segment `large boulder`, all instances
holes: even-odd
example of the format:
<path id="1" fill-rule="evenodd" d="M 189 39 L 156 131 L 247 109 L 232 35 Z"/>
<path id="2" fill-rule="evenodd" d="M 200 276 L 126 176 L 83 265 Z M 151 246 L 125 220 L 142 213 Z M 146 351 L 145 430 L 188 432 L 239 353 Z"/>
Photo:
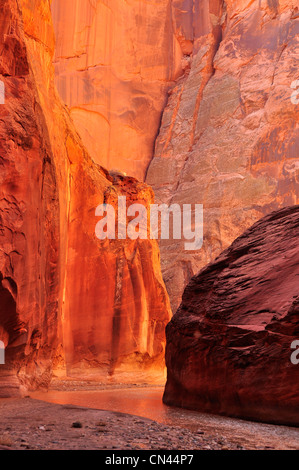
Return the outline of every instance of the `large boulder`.
<path id="1" fill-rule="evenodd" d="M 166 358 L 168 374 L 164 397 L 165 404 L 268 422 L 299 425 L 299 397 L 298 393 L 299 367 L 291 362 L 291 344 L 299 338 L 299 206 L 292 206 L 270 214 L 255 224 L 240 237 L 214 261 L 193 278 L 185 290 L 181 306 L 167 327 L 167 337 Z"/>

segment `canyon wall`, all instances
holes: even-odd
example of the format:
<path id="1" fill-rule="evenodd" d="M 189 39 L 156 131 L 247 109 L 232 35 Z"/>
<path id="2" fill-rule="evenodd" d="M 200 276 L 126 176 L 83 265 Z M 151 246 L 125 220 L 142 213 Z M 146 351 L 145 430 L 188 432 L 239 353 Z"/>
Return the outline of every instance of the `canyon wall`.
<path id="1" fill-rule="evenodd" d="M 0 105 L 0 194 L 0 281 L 0 334 L 6 346 L 6 365 L 0 368 L 0 394 L 5 395 L 17 389 L 20 383 L 29 388 L 49 385 L 53 368 L 63 374 L 83 374 L 94 373 L 107 379 L 122 369 L 124 362 L 126 372 L 134 371 L 134 381 L 138 371 L 149 369 L 164 372 L 164 328 L 170 317 L 169 302 L 160 271 L 158 246 L 156 242 L 144 240 L 100 241 L 95 237 L 95 208 L 102 202 L 114 202 L 118 194 L 127 196 L 128 202 L 141 202 L 148 206 L 153 199 L 153 192 L 145 184 L 118 174 L 110 174 L 92 161 L 81 142 L 66 109 L 62 104 L 54 86 L 54 72 L 52 64 L 54 51 L 54 36 L 48 0 L 0 0 L 0 79 L 5 85 L 5 103 Z"/>
<path id="2" fill-rule="evenodd" d="M 151 1 L 142 0 L 125 2 L 121 0 L 53 0 L 51 5 L 57 44 L 55 62 L 56 84 L 61 97 L 70 109 L 71 116 L 92 158 L 109 169 L 117 169 L 144 180 L 145 172 L 153 154 L 154 142 L 159 129 L 161 115 L 166 103 L 167 91 L 172 81 L 180 75 L 182 70 L 182 48 L 190 48 L 189 41 L 184 40 L 184 31 L 173 29 L 172 8 L 169 0 Z"/>
<path id="3" fill-rule="evenodd" d="M 291 359 L 293 342 L 299 340 L 299 244 L 298 240 L 299 220 L 299 205 L 275 211 L 259 221 L 241 236 L 213 262 L 192 278 L 185 290 L 181 306 L 167 327 L 166 363 L 168 376 L 163 401 L 169 405 L 180 406 L 219 414 L 283 424 L 299 425 L 299 402 L 298 391 L 299 367 Z"/>
<path id="4" fill-rule="evenodd" d="M 298 36 L 299 11 L 295 1 L 245 0 L 178 0 L 155 2 L 144 1 L 52 0 L 52 13 L 56 30 L 55 78 L 59 93 L 55 90 L 53 62 L 55 43 L 49 0 L 0 0 L 0 79 L 5 85 L 5 104 L 0 106 L 1 221 L 0 270 L 0 332 L 6 344 L 8 378 L 12 373 L 30 387 L 48 383 L 53 368 L 68 374 L 103 373 L 105 377 L 130 370 L 163 368 L 164 327 L 170 318 L 170 309 L 160 270 L 159 251 L 156 242 L 146 240 L 100 241 L 95 238 L 95 207 L 102 202 L 116 204 L 118 195 L 126 195 L 129 202 L 143 202 L 148 208 L 155 196 L 147 185 L 123 174 L 137 175 L 152 186 L 158 203 L 204 204 L 204 246 L 197 252 L 187 252 L 180 240 L 161 240 L 161 261 L 164 276 L 174 310 L 178 306 L 184 288 L 194 273 L 209 262 L 255 221 L 272 210 L 298 203 L 298 100 L 291 100 L 292 84 L 297 78 Z"/>
<path id="5" fill-rule="evenodd" d="M 59 192 L 57 179 L 55 173 L 54 159 L 44 115 L 38 95 L 37 86 L 30 65 L 22 24 L 21 13 L 15 0 L 1 0 L 0 27 L 0 78 L 5 87 L 5 104 L 0 105 L 0 129 L 1 181 L 0 214 L 1 218 L 0 269 L 1 286 L 0 293 L 0 333 L 5 345 L 6 366 L 0 366 L 0 383 L 17 389 L 18 383 L 14 378 L 16 373 L 32 375 L 32 380 L 42 384 L 49 379 L 51 365 L 60 334 L 60 327 L 58 311 L 59 285 Z M 50 19 L 45 23 L 32 25 L 32 30 L 40 28 L 39 36 L 47 35 Z M 47 55 L 47 48 L 41 48 L 36 40 L 36 48 L 41 49 L 42 57 L 50 65 L 51 57 Z M 53 34 L 47 38 L 48 47 L 53 49 L 54 39 Z M 62 148 L 62 158 L 66 157 L 66 149 Z M 43 86 L 47 86 L 49 81 L 48 76 Z M 40 76 L 40 81 L 45 77 Z"/>
<path id="6" fill-rule="evenodd" d="M 239 0 L 177 0 L 154 2 L 141 0 L 132 2 L 96 0 L 53 0 L 52 8 L 57 44 L 55 63 L 56 82 L 60 94 L 69 108 L 76 127 L 95 161 L 109 168 L 115 168 L 143 179 L 153 187 L 157 201 L 163 203 L 204 204 L 204 246 L 198 252 L 187 252 L 179 240 L 164 240 L 160 243 L 162 270 L 174 312 L 179 305 L 183 289 L 193 274 L 213 259 L 251 224 L 267 213 L 284 206 L 298 203 L 298 106 L 291 102 L 292 83 L 299 78 L 297 73 L 299 8 L 297 0 Z"/>
<path id="7" fill-rule="evenodd" d="M 199 12 L 200 21 L 195 33 L 193 49 L 187 69 L 171 90 L 156 142 L 154 157 L 149 167 L 146 180 L 154 189 L 157 201 L 165 203 L 193 204 L 198 203 L 204 205 L 204 247 L 196 252 L 187 252 L 180 240 L 163 240 L 160 245 L 163 274 L 174 312 L 179 305 L 183 289 L 193 274 L 209 262 L 255 221 L 271 211 L 287 205 L 298 204 L 299 190 L 299 138 L 298 125 L 299 109 L 298 100 L 291 100 L 293 82 L 299 79 L 298 73 L 299 9 L 297 0 L 254 1 L 242 0 L 200 0 L 192 2 L 200 7 Z"/>

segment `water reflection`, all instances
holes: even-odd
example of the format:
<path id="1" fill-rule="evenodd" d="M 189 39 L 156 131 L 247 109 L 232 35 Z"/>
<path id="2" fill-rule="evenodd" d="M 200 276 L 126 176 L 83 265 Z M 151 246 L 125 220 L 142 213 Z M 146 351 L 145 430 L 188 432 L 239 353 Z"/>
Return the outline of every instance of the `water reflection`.
<path id="1" fill-rule="evenodd" d="M 62 404 L 69 404 L 91 408 L 126 413 L 151 419 L 165 425 L 185 427 L 194 431 L 201 431 L 216 438 L 226 437 L 241 444 L 256 445 L 257 441 L 262 446 L 275 446 L 282 445 L 287 448 L 299 448 L 299 430 L 295 428 L 256 423 L 176 408 L 168 407 L 162 403 L 163 387 L 152 387 L 150 388 L 136 388 L 90 391 L 49 391 L 48 393 L 36 392 L 30 395 L 34 398 L 53 403 Z"/>

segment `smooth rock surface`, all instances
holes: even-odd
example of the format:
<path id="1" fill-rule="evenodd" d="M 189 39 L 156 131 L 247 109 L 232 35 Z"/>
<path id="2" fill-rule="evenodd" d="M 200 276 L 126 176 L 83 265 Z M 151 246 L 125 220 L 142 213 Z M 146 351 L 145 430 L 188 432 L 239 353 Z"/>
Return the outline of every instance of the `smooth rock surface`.
<path id="1" fill-rule="evenodd" d="M 249 419 L 299 426 L 299 398 L 298 394 L 299 366 L 291 363 L 292 342 L 299 339 L 299 206 L 293 206 L 270 214 L 254 225 L 239 238 L 213 262 L 192 278 L 185 290 L 181 306 L 167 327 L 166 359 L 168 375 L 163 401 L 169 405 L 184 407 Z"/>
<path id="2" fill-rule="evenodd" d="M 172 83 L 182 72 L 182 60 L 184 51 L 190 54 L 193 40 L 192 13 L 181 11 L 180 4 L 191 2 L 175 1 L 173 7 L 168 0 L 160 0 L 156 2 L 142 0 L 125 2 L 120 0 L 53 0 L 51 5 L 56 36 L 56 49 L 55 64 L 56 84 L 63 101 L 69 106 L 71 116 L 92 158 L 97 162 L 109 169 L 118 169 L 142 180 L 153 154 L 154 142 L 159 129 L 161 115 L 166 103 L 167 91 Z M 179 24 L 175 24 L 176 18 Z"/>

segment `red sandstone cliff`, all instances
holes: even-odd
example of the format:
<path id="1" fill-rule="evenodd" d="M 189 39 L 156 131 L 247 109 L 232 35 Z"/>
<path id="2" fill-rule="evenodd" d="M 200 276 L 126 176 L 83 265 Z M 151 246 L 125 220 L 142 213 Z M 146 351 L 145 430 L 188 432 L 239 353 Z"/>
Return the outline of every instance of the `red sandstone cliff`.
<path id="1" fill-rule="evenodd" d="M 152 157 L 155 138 L 159 130 L 161 115 L 166 103 L 167 91 L 173 80 L 181 74 L 182 64 L 183 31 L 176 32 L 173 27 L 172 6 L 168 0 L 153 2 L 141 0 L 130 2 L 119 0 L 52 0 L 53 18 L 57 41 L 55 64 L 57 88 L 64 102 L 69 106 L 73 121 L 93 159 L 109 169 L 118 169 L 143 180 L 148 165 Z"/>
<path id="2" fill-rule="evenodd" d="M 154 156 L 149 168 L 146 181 L 153 187 L 157 200 L 164 203 L 198 203 L 204 205 L 204 246 L 199 252 L 185 252 L 183 244 L 176 241 L 162 241 L 161 248 L 162 271 L 174 311 L 179 305 L 183 289 L 192 275 L 213 259 L 239 235 L 265 214 L 281 207 L 299 203 L 299 134 L 298 130 L 299 106 L 291 102 L 292 84 L 298 78 L 299 34 L 299 9 L 298 0 L 227 1 L 217 0 L 199 0 L 192 3 L 200 6 L 198 27 L 194 33 L 194 44 L 189 67 L 171 91 L 163 116 Z"/>
<path id="3" fill-rule="evenodd" d="M 168 375 L 164 398 L 166 404 L 202 410 L 209 412 L 277 423 L 299 425 L 299 399 L 298 395 L 299 365 L 293 365 L 290 359 L 292 352 L 291 343 L 299 338 L 299 244 L 298 240 L 299 220 L 299 205 L 275 212 L 259 221 L 239 238 L 213 262 L 192 279 L 185 290 L 181 306 L 167 327 L 167 339 L 166 358 Z"/>
<path id="4" fill-rule="evenodd" d="M 237 0 L 179 0 L 152 2 L 141 0 L 132 2 L 93 0 L 53 0 L 52 9 L 57 41 L 55 73 L 59 93 L 69 107 L 76 126 L 93 158 L 108 168 L 118 168 L 142 179 L 149 164 L 146 180 L 154 189 L 157 201 L 165 203 L 199 203 L 204 205 L 204 247 L 196 253 L 186 252 L 182 243 L 170 240 L 161 242 L 161 258 L 163 274 L 174 311 L 178 307 L 184 287 L 192 275 L 213 259 L 239 235 L 263 215 L 281 207 L 298 203 L 298 105 L 291 103 L 292 83 L 297 80 L 299 7 L 297 0 Z"/>
<path id="5" fill-rule="evenodd" d="M 204 248 L 197 253 L 185 252 L 182 244 L 170 240 L 161 242 L 163 272 L 174 309 L 179 304 L 183 289 L 194 272 L 211 260 L 257 219 L 274 209 L 298 202 L 298 106 L 291 102 L 291 84 L 297 77 L 298 33 L 298 6 L 295 1 L 172 0 L 153 3 L 142 1 L 128 3 L 93 0 L 51 1 L 57 40 L 55 63 L 56 81 L 60 95 L 69 108 L 63 106 L 53 86 L 54 38 L 48 0 L 0 0 L 0 78 L 6 85 L 6 104 L 0 105 L 1 209 L 0 254 L 1 292 L 0 333 L 8 344 L 7 355 L 9 365 L 25 383 L 48 383 L 52 367 L 67 367 L 69 373 L 101 369 L 104 374 L 144 365 L 161 367 L 164 346 L 163 329 L 170 316 L 167 296 L 160 273 L 158 248 L 154 242 L 99 242 L 94 237 L 94 208 L 113 194 L 127 194 L 129 201 L 150 203 L 153 199 L 152 190 L 133 179 L 109 174 L 88 156 L 76 131 L 80 133 L 94 160 L 105 166 L 143 177 L 149 164 L 146 181 L 153 186 L 158 202 L 204 203 Z"/>
<path id="6" fill-rule="evenodd" d="M 110 193 L 126 195 L 130 201 L 140 201 L 148 205 L 153 199 L 152 191 L 145 185 L 133 179 L 110 175 L 92 161 L 86 152 L 53 85 L 54 79 L 52 64 L 54 49 L 54 38 L 48 1 L 21 0 L 0 0 L 0 79 L 5 83 L 5 104 L 0 106 L 0 274 L 1 278 L 0 299 L 0 335 L 6 346 L 6 366 L 0 369 L 0 382 L 14 384 L 12 377 L 18 376 L 20 382 L 31 387 L 48 384 L 53 368 L 62 368 L 62 372 L 86 374 L 90 370 L 105 377 L 115 374 L 125 362 L 127 371 L 147 368 L 163 370 L 164 328 L 170 317 L 169 305 L 159 266 L 159 251 L 155 241 L 129 241 L 101 242 L 95 238 L 95 209 Z"/>

